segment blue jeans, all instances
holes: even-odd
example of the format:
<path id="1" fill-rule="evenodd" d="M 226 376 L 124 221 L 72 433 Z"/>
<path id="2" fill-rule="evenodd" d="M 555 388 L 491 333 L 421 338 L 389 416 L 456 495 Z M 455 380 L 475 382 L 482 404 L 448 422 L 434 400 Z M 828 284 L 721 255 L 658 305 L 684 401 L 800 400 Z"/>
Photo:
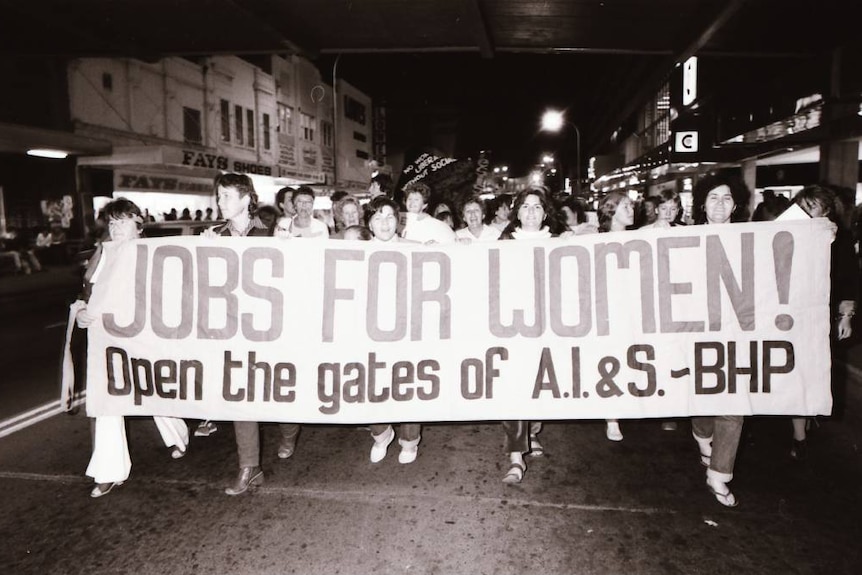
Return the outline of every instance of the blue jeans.
<path id="1" fill-rule="evenodd" d="M 234 425 L 236 443 L 240 468 L 249 467 L 260 467 L 260 434 L 258 422 L 236 421 Z M 279 424 L 283 440 L 290 440 L 295 439 L 300 429 L 300 424 L 292 423 Z"/>
<path id="2" fill-rule="evenodd" d="M 708 474 L 726 482 L 732 481 L 734 465 L 744 421 L 743 416 L 712 416 L 710 417 L 692 417 L 692 430 L 695 435 L 702 439 L 712 438 L 712 452 Z"/>

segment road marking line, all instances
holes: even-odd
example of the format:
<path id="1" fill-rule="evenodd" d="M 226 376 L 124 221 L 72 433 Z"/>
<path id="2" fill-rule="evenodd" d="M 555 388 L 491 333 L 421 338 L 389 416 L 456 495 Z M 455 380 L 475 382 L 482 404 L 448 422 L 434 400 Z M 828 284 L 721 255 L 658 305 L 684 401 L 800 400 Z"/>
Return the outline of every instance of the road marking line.
<path id="1" fill-rule="evenodd" d="M 6 436 L 59 414 L 65 411 L 61 405 L 60 400 L 56 400 L 9 418 L 0 422 L 0 438 Z M 82 405 L 85 401 L 87 392 L 83 391 L 76 397 L 71 406 L 76 407 Z"/>
<path id="2" fill-rule="evenodd" d="M 394 500 L 403 500 L 405 504 L 421 499 L 438 501 L 442 499 L 457 502 L 466 500 L 498 506 L 505 499 L 513 505 L 566 510 L 575 510 L 601 512 L 607 511 L 634 514 L 677 514 L 677 510 L 666 508 L 646 508 L 552 502 L 535 500 L 521 500 L 511 497 L 494 497 L 467 495 L 437 494 L 418 494 L 413 490 L 388 490 L 382 494 L 378 489 L 368 491 L 352 490 L 326 490 L 286 486 L 282 487 L 267 486 L 254 488 L 257 494 L 302 497 L 313 499 L 341 500 L 347 503 L 364 502 L 374 504 L 380 501 L 381 496 L 386 496 L 388 503 Z M 0 479 L 53 482 L 66 484 L 89 483 L 92 479 L 81 476 L 60 474 L 46 474 L 5 471 L 0 471 Z M 205 481 L 183 480 L 175 480 L 162 478 L 149 480 L 142 478 L 139 485 L 167 485 L 214 489 L 221 491 L 221 487 Z"/>

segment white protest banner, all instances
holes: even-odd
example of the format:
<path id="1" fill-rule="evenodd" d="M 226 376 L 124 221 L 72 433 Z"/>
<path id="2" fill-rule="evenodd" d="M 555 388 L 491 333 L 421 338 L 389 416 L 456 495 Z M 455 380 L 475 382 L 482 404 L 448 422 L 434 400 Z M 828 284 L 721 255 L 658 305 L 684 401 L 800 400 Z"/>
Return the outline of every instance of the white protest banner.
<path id="1" fill-rule="evenodd" d="M 680 227 L 542 240 L 423 246 L 400 243 L 282 240 L 276 238 L 178 237 L 130 241 L 106 250 L 106 264 L 89 305 L 100 319 L 89 329 L 88 406 L 89 415 L 167 415 L 199 419 L 337 423 L 527 419 L 627 418 L 736 414 L 827 414 L 831 412 L 829 330 L 830 224 L 824 219 L 798 221 Z"/>

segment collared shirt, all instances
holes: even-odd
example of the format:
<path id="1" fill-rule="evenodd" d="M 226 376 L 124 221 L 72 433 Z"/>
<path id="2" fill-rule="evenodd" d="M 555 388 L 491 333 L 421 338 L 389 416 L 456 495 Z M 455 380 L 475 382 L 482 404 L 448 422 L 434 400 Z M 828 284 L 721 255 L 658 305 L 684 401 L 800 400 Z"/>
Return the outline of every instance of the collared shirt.
<path id="1" fill-rule="evenodd" d="M 219 234 L 224 236 L 226 235 L 240 237 L 252 235 L 258 236 L 263 235 L 269 235 L 269 230 L 265 224 L 256 216 L 251 218 L 247 226 L 243 231 L 236 228 L 232 220 L 228 220 L 226 223 L 216 227 L 214 231 Z"/>

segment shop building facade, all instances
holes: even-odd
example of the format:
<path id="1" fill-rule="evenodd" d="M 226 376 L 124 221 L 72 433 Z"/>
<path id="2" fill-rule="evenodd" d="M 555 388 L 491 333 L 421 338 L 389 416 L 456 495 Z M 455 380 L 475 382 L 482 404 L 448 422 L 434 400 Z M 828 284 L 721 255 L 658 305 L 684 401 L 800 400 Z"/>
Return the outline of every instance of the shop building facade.
<path id="1" fill-rule="evenodd" d="M 338 92 L 322 80 L 319 71 L 308 60 L 295 56 L 270 56 L 248 60 L 231 55 L 194 59 L 170 58 L 151 63 L 132 59 L 76 59 L 68 64 L 70 116 L 75 134 L 110 141 L 113 148 L 110 154 L 79 158 L 83 201 L 91 201 L 96 209 L 115 195 L 124 195 L 134 200 L 158 220 L 175 210 L 177 214 L 215 207 L 211 186 L 214 176 L 226 170 L 250 174 L 263 203 L 273 203 L 277 190 L 285 186 L 311 185 L 323 199 L 336 189 L 364 190 L 371 176 L 365 158 L 359 157 L 356 145 L 340 144 L 364 137 L 363 149 L 371 150 L 371 125 L 362 125 L 345 115 L 349 110 L 335 105 L 344 98 L 370 109 L 370 99 L 344 81 L 337 82 Z"/>
<path id="2" fill-rule="evenodd" d="M 846 190 L 848 204 L 862 201 L 860 170 L 862 129 L 862 83 L 860 55 L 853 51 L 837 49 L 819 54 L 754 59 L 719 57 L 692 57 L 669 72 L 664 82 L 645 105 L 613 132 L 603 154 L 589 160 L 594 198 L 612 190 L 624 190 L 633 198 L 656 194 L 663 189 L 673 189 L 681 195 L 686 212 L 690 214 L 692 188 L 702 174 L 718 170 L 735 170 L 752 191 L 752 211 L 766 189 L 789 197 L 804 186 L 822 181 Z"/>

